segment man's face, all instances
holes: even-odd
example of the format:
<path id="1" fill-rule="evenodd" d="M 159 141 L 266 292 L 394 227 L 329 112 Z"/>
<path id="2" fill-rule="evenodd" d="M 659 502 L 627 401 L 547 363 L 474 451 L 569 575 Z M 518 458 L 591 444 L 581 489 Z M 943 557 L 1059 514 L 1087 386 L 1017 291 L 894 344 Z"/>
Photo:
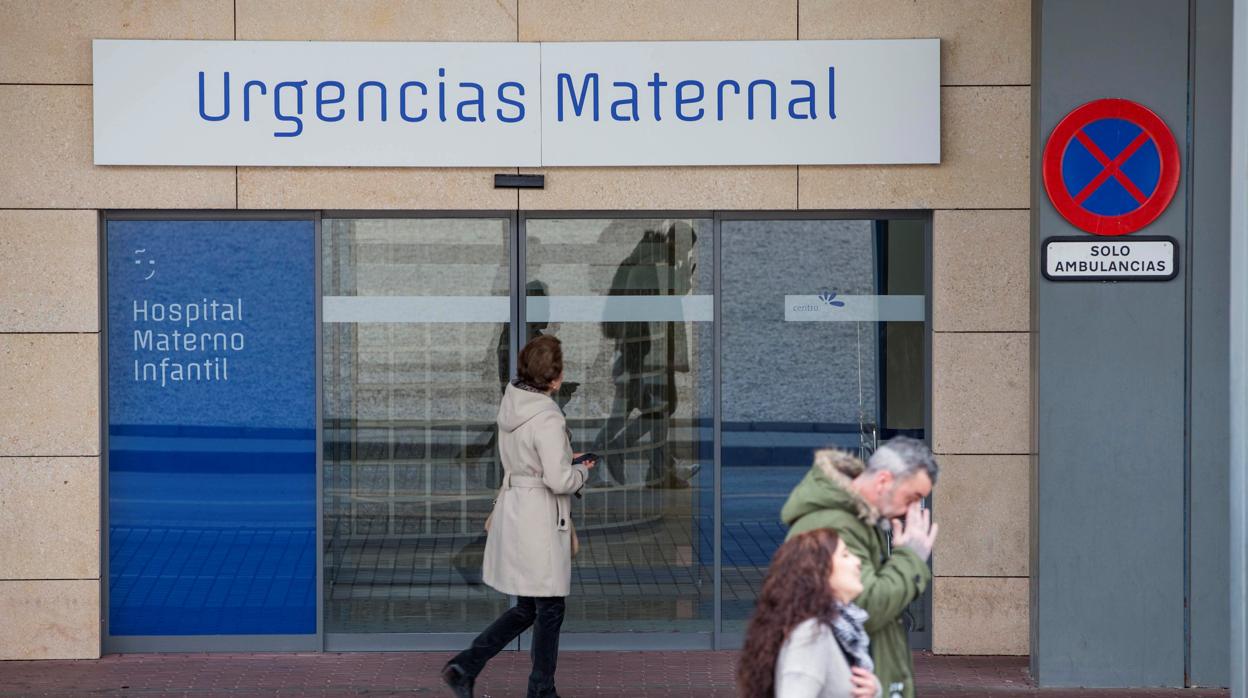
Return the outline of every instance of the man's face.
<path id="1" fill-rule="evenodd" d="M 916 473 L 900 479 L 894 478 L 891 473 L 883 472 L 879 474 L 882 482 L 878 483 L 882 490 L 878 505 L 882 515 L 887 518 L 899 518 L 904 516 L 911 505 L 924 499 L 931 494 L 932 484 L 929 474 L 924 470 L 920 469 Z"/>

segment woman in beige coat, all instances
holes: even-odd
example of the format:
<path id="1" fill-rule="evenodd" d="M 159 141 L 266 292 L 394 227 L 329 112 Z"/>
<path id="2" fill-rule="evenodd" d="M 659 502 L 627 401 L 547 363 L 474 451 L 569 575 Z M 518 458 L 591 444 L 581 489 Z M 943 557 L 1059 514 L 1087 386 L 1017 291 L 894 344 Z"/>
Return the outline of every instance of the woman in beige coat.
<path id="1" fill-rule="evenodd" d="M 517 378 L 506 387 L 498 415 L 498 446 L 504 470 L 503 482 L 489 521 L 483 572 L 484 582 L 501 593 L 517 596 L 517 602 L 444 667 L 441 676 L 458 697 L 472 696 L 475 679 L 489 660 L 529 627 L 533 625 L 532 666 L 527 693 L 528 698 L 556 697 L 554 683 L 560 630 L 570 586 L 573 529 L 570 514 L 570 496 L 584 486 L 593 463 L 574 465 L 565 416 L 553 398 L 563 382 L 561 342 L 553 336 L 541 335 L 528 342 L 519 355 Z"/>

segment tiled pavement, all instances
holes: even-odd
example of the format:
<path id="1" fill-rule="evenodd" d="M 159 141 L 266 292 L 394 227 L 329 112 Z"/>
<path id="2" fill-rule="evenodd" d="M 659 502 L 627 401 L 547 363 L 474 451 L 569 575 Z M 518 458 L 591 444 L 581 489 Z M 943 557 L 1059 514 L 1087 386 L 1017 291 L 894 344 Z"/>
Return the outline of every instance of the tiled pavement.
<path id="1" fill-rule="evenodd" d="M 95 661 L 0 662 L 0 696 L 226 696 L 233 698 L 268 696 L 345 696 L 446 695 L 435 674 L 448 655 L 440 653 L 328 653 L 324 654 L 238 654 L 114 655 Z M 560 656 L 559 683 L 561 694 L 567 698 L 582 696 L 734 696 L 735 652 L 567 652 Z M 917 657 L 919 695 L 929 697 L 1041 696 L 1055 698 L 1082 696 L 1109 698 L 1179 696 L 1186 698 L 1227 698 L 1228 690 L 1117 690 L 1035 689 L 1028 681 L 1025 657 L 938 657 L 924 654 Z M 493 661 L 479 680 L 477 696 L 523 696 L 528 667 L 526 654 L 505 652 Z"/>

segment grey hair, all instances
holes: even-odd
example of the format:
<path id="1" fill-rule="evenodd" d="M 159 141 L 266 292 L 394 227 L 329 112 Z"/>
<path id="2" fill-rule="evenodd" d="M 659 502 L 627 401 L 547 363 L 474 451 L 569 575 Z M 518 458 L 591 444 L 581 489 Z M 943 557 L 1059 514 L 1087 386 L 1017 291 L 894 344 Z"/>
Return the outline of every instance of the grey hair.
<path id="1" fill-rule="evenodd" d="M 899 479 L 906 478 L 917 473 L 921 469 L 926 471 L 933 485 L 937 482 L 939 468 L 934 455 L 928 446 L 922 441 L 904 436 L 896 436 L 878 447 L 868 460 L 866 472 L 888 471 Z"/>

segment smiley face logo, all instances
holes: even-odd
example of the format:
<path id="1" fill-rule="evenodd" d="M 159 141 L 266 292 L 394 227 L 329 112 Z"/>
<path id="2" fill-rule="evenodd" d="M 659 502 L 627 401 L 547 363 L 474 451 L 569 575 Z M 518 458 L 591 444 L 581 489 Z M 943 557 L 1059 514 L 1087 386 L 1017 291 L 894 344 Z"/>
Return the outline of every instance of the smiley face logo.
<path id="1" fill-rule="evenodd" d="M 156 272 L 155 267 L 156 263 L 154 259 L 148 258 L 146 260 L 149 271 L 143 280 L 149 280 L 154 277 Z M 141 249 L 137 249 L 134 251 L 135 257 L 134 263 L 140 266 L 140 271 L 142 271 L 144 259 L 139 256 L 142 255 L 146 252 L 145 248 Z"/>

